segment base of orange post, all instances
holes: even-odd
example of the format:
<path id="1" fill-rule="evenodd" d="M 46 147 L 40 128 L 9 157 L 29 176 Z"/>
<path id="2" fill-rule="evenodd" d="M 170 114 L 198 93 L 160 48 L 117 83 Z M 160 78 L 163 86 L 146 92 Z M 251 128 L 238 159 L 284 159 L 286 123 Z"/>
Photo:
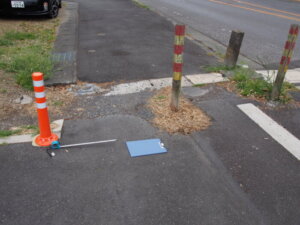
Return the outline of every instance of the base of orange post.
<path id="1" fill-rule="evenodd" d="M 44 138 L 39 135 L 34 138 L 33 142 L 38 146 L 46 147 L 51 145 L 53 141 L 57 141 L 58 140 L 58 136 L 56 134 L 52 133 L 50 137 Z"/>

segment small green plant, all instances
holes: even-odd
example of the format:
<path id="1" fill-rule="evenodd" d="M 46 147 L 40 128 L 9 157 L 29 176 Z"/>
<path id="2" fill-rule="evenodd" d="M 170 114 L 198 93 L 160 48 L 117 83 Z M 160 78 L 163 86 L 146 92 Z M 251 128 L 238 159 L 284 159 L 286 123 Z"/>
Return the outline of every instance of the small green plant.
<path id="1" fill-rule="evenodd" d="M 9 70 L 10 72 L 14 72 L 16 75 L 16 80 L 18 84 L 27 89 L 31 90 L 33 89 L 32 85 L 32 81 L 31 74 L 34 72 L 39 71 L 43 71 L 44 75 L 45 75 L 44 79 L 48 79 L 51 75 L 52 73 L 53 65 L 50 56 L 47 54 L 38 54 L 31 50 L 19 55 L 13 56 L 11 64 Z"/>
<path id="2" fill-rule="evenodd" d="M 252 95 L 258 97 L 263 97 L 269 99 L 272 88 L 272 83 L 271 83 L 267 81 L 262 78 L 253 78 L 254 71 L 244 68 L 238 68 L 234 70 L 233 69 L 234 76 L 233 74 L 232 80 L 236 82 L 236 86 L 240 91 L 241 95 L 248 96 Z"/>
<path id="3" fill-rule="evenodd" d="M 0 62 L 0 69 L 5 70 L 7 68 L 7 64 L 3 62 Z"/>
<path id="4" fill-rule="evenodd" d="M 229 67 L 223 64 L 219 64 L 221 65 L 209 66 L 204 66 L 203 69 L 207 72 L 216 72 L 225 71 L 229 71 L 234 69 L 234 67 Z"/>
<path id="5" fill-rule="evenodd" d="M 0 46 L 8 46 L 13 45 L 13 42 L 9 40 L 2 38 L 0 40 Z"/>
<path id="6" fill-rule="evenodd" d="M 4 38 L 5 39 L 10 41 L 25 40 L 33 40 L 37 38 L 38 37 L 34 34 L 32 33 L 22 32 L 18 32 L 13 31 L 5 33 Z"/>
<path id="7" fill-rule="evenodd" d="M 34 125 L 25 125 L 20 128 L 30 130 L 33 129 L 38 129 L 38 126 Z"/>
<path id="8" fill-rule="evenodd" d="M 8 92 L 7 91 L 6 89 L 0 89 L 0 93 L 4 94 Z"/>
<path id="9" fill-rule="evenodd" d="M 150 7 L 141 2 L 137 0 L 132 0 L 132 2 L 136 5 L 141 8 L 148 9 L 149 11 Z"/>
<path id="10" fill-rule="evenodd" d="M 0 137 L 6 137 L 16 134 L 18 134 L 22 131 L 20 130 L 0 130 Z"/>
<path id="11" fill-rule="evenodd" d="M 156 99 L 160 100 L 165 99 L 166 99 L 166 96 L 162 95 L 160 97 L 159 95 Z"/>
<path id="12" fill-rule="evenodd" d="M 5 54 L 5 49 L 4 48 L 0 48 L 0 56 Z M 1 43 L 1 39 L 0 41 Z M 0 45 L 1 45 L 1 44 L 0 43 Z"/>
<path id="13" fill-rule="evenodd" d="M 15 77 L 16 83 L 24 88 L 29 90 L 33 90 L 31 76 L 33 72 L 44 72 L 44 79 L 48 79 L 52 75 L 53 67 L 53 62 L 51 58 L 51 52 L 55 38 L 55 27 L 51 27 L 51 29 L 41 29 L 37 30 L 31 29 L 35 32 L 29 32 L 9 31 L 4 34 L 0 39 L 0 69 L 6 72 L 10 72 Z"/>
<path id="14" fill-rule="evenodd" d="M 202 87 L 206 85 L 207 84 L 194 84 L 193 87 Z"/>
<path id="15" fill-rule="evenodd" d="M 59 101 L 54 101 L 53 104 L 54 106 L 58 106 L 58 107 L 63 105 L 65 103 L 63 101 L 57 100 Z"/>
<path id="16" fill-rule="evenodd" d="M 253 96 L 261 98 L 264 98 L 268 100 L 270 99 L 271 91 L 272 93 L 273 84 L 270 79 L 264 80 L 266 79 L 254 77 L 254 71 L 246 68 L 237 68 L 232 71 L 234 75 L 233 74 L 232 80 L 236 82 L 236 86 L 240 91 L 240 93 L 244 96 Z M 296 87 L 290 83 L 284 82 L 284 84 L 281 90 L 280 97 L 280 99 L 279 99 L 282 103 L 286 103 L 292 99 L 288 93 L 289 91 L 294 89 Z"/>

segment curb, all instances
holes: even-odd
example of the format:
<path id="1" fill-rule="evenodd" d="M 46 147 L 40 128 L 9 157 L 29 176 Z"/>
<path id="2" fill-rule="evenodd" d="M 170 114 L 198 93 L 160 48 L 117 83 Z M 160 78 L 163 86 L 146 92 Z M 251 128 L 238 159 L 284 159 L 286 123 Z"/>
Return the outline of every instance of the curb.
<path id="1" fill-rule="evenodd" d="M 153 79 L 137 81 L 137 82 L 124 83 L 112 86 L 111 86 L 109 91 L 104 94 L 104 96 L 113 96 L 129 94 L 138 93 L 137 92 L 158 90 L 165 87 L 172 85 L 172 77 L 169 78 Z M 224 77 L 221 73 L 205 73 L 207 74 L 184 75 L 182 79 L 182 87 L 189 87 L 197 85 L 215 83 L 228 81 L 228 78 Z M 286 74 L 285 80 L 290 83 L 294 84 L 300 90 L 300 68 L 296 69 L 288 70 Z M 257 70 L 256 72 L 262 75 L 265 80 L 269 80 L 273 81 L 277 73 L 277 70 Z M 273 73 L 273 76 L 269 75 Z"/>
<path id="2" fill-rule="evenodd" d="M 300 89 L 300 68 L 297 68 L 286 71 L 285 80 L 286 81 L 290 83 L 295 85 L 296 87 L 296 88 Z M 278 70 L 257 70 L 256 72 L 262 75 L 265 80 L 269 80 L 274 83 Z"/>
<path id="3" fill-rule="evenodd" d="M 59 29 L 56 41 L 55 40 L 54 49 L 52 54 L 52 58 L 54 62 L 54 66 L 55 70 L 53 76 L 49 79 L 45 81 L 45 85 L 48 86 L 64 84 L 71 84 L 77 82 L 77 57 L 78 35 L 78 3 L 70 2 L 65 2 L 65 7 L 66 19 L 62 23 Z"/>
<path id="4" fill-rule="evenodd" d="M 135 82 L 119 84 L 111 87 L 109 92 L 103 95 L 105 96 L 113 96 L 129 94 L 138 93 L 138 92 L 147 91 L 157 90 L 172 85 L 172 77 L 169 78 L 153 79 L 139 81 Z M 227 81 L 228 79 L 223 77 L 222 74 L 218 73 L 210 73 L 206 74 L 202 74 L 188 75 L 183 76 L 182 81 L 182 87 L 190 87 L 199 84 L 207 84 Z"/>
<path id="5" fill-rule="evenodd" d="M 32 142 L 34 136 L 30 134 L 25 134 L 27 135 L 15 135 L 3 138 L 0 138 L 0 144 L 12 144 L 21 143 Z M 59 138 L 61 137 L 64 120 L 62 118 L 61 120 L 57 120 L 52 122 L 51 125 L 55 127 L 55 128 L 52 129 L 52 132 L 56 134 Z"/>

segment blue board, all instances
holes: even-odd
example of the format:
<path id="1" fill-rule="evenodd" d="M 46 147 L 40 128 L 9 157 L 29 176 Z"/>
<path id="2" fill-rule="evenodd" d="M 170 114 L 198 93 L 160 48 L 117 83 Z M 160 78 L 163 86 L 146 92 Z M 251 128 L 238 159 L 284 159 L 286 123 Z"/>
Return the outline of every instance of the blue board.
<path id="1" fill-rule="evenodd" d="M 160 139 L 150 139 L 146 140 L 130 141 L 126 142 L 129 152 L 132 158 L 133 157 L 142 156 L 156 154 L 162 153 L 166 153 L 168 151 L 163 146 Z"/>

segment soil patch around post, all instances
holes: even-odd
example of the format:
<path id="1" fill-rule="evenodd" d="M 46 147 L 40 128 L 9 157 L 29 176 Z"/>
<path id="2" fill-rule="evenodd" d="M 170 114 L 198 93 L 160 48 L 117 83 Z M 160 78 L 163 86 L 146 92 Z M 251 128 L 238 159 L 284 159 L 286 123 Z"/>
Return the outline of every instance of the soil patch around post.
<path id="1" fill-rule="evenodd" d="M 171 110 L 170 106 L 171 92 L 171 88 L 167 87 L 157 92 L 148 102 L 148 106 L 151 110 L 155 116 L 152 122 L 155 126 L 172 134 L 177 133 L 185 134 L 189 134 L 193 132 L 207 129 L 211 124 L 211 119 L 199 108 L 194 105 L 187 99 L 182 96 L 180 98 L 179 106 L 179 111 L 175 112 Z"/>

